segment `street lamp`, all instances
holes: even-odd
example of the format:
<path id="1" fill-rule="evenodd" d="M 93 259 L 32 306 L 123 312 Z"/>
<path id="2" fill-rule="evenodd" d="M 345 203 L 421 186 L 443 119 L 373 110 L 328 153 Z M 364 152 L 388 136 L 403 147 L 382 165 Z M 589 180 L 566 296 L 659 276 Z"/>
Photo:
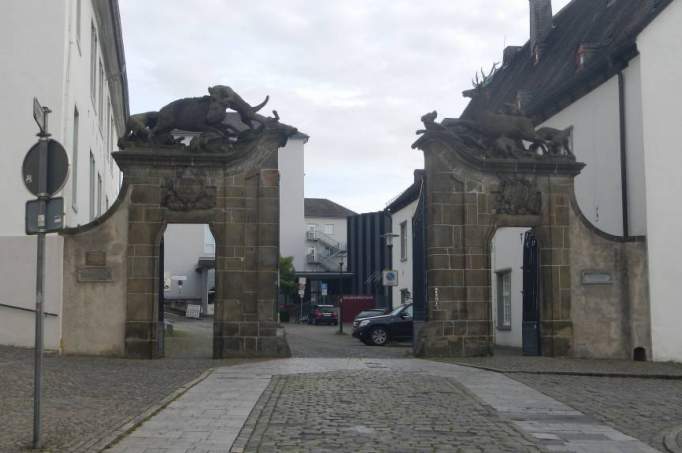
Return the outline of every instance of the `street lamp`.
<path id="1" fill-rule="evenodd" d="M 339 262 L 339 290 L 340 296 L 338 300 L 338 314 L 339 334 L 343 334 L 343 311 L 342 307 L 343 299 L 343 258 L 341 258 Z"/>

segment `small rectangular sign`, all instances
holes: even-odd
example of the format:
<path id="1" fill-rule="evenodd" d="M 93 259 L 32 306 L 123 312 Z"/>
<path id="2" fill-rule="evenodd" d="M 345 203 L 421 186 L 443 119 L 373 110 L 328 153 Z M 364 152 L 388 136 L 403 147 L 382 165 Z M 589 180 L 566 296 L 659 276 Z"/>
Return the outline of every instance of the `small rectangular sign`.
<path id="1" fill-rule="evenodd" d="M 78 269 L 77 274 L 77 278 L 78 282 L 83 283 L 110 282 L 113 281 L 111 268 L 107 267 L 83 267 Z"/>
<path id="2" fill-rule="evenodd" d="M 188 304 L 186 308 L 186 316 L 187 318 L 191 318 L 200 319 L 201 307 L 200 305 Z"/>
<path id="3" fill-rule="evenodd" d="M 37 234 L 41 232 L 46 233 L 56 232 L 62 230 L 63 226 L 64 206 L 62 197 L 47 199 L 44 214 L 40 215 L 40 200 L 31 200 L 26 203 L 26 217 L 25 222 L 26 234 L 30 235 Z"/>
<path id="4" fill-rule="evenodd" d="M 613 283 L 612 276 L 609 272 L 599 271 L 582 271 L 582 285 L 609 285 Z"/>

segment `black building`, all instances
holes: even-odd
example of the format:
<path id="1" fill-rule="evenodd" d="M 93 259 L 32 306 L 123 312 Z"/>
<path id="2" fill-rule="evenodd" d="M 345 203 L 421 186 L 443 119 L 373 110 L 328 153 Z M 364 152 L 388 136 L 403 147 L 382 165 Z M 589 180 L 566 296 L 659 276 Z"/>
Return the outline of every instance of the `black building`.
<path id="1" fill-rule="evenodd" d="M 353 274 L 350 294 L 374 296 L 377 307 L 392 307 L 391 291 L 386 291 L 382 284 L 382 271 L 391 269 L 391 258 L 385 235 L 391 232 L 391 217 L 386 211 L 362 214 L 348 217 L 348 254 L 349 272 Z"/>

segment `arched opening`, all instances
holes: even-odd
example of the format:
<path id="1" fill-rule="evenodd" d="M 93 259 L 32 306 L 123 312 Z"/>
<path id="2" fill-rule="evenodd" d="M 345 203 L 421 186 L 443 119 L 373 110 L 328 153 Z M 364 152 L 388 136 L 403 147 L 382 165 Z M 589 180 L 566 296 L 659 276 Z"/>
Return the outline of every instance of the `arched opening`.
<path id="1" fill-rule="evenodd" d="M 213 358 L 214 305 L 216 284 L 215 273 L 215 260 L 216 242 L 207 224 L 168 224 L 161 240 L 159 284 L 159 321 L 163 326 L 163 352 L 166 357 L 177 358 Z"/>
<path id="2" fill-rule="evenodd" d="M 540 338 L 540 323 L 538 245 L 534 230 L 528 227 L 498 228 L 490 241 L 491 297 L 491 314 L 493 337 L 493 345 L 497 354 L 541 355 Z"/>
<path id="3" fill-rule="evenodd" d="M 647 356 L 646 349 L 642 347 L 635 347 L 633 353 L 633 360 L 636 361 L 640 361 L 642 362 L 647 361 Z"/>

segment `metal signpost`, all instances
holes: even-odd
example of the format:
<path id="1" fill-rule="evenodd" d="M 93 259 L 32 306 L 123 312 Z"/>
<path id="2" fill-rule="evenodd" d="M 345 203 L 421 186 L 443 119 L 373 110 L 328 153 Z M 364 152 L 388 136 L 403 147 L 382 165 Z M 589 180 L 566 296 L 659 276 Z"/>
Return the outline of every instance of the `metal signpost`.
<path id="1" fill-rule="evenodd" d="M 68 169 L 68 158 L 64 149 L 57 141 L 49 139 L 48 126 L 48 115 L 52 111 L 47 107 L 42 107 L 36 98 L 33 98 L 33 116 L 40 129 L 38 134 L 39 140 L 27 153 L 22 166 L 23 180 L 28 190 L 39 198 L 26 203 L 26 234 L 37 234 L 36 314 L 35 320 L 34 381 L 34 402 L 33 449 L 39 449 L 41 445 L 41 422 L 40 418 L 43 346 L 44 275 L 45 259 L 45 234 L 59 230 L 63 224 L 63 198 L 50 199 L 51 195 L 61 190 L 66 180 Z"/>

